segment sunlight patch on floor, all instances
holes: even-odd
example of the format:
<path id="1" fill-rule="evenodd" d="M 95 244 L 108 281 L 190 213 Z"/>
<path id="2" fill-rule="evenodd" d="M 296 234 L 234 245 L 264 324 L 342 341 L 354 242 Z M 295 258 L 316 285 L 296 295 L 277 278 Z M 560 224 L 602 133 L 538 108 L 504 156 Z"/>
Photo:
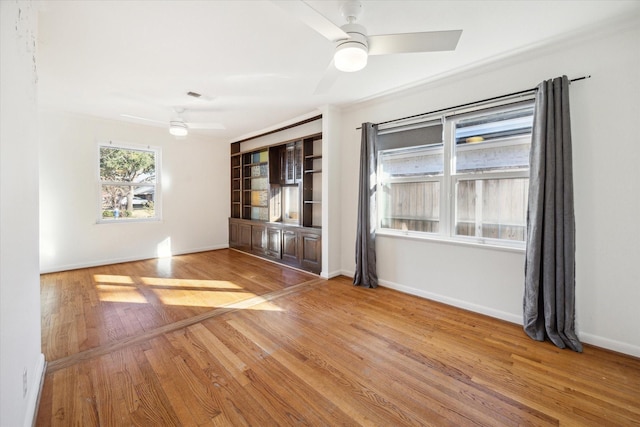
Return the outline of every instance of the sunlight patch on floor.
<path id="1" fill-rule="evenodd" d="M 93 278 L 96 283 L 106 283 L 127 284 L 134 284 L 133 280 L 130 276 L 116 275 L 94 274 Z"/>
<path id="2" fill-rule="evenodd" d="M 280 311 L 278 312 L 284 311 L 282 308 L 260 296 L 256 296 L 255 300 L 259 301 L 254 305 L 244 308 L 248 310 L 267 311 Z"/>
<path id="3" fill-rule="evenodd" d="M 247 300 L 250 304 L 242 309 L 270 311 L 283 311 L 275 304 L 271 303 L 268 299 L 246 290 L 233 282 L 220 280 L 190 279 L 184 279 L 153 277 L 135 277 L 120 275 L 95 274 L 94 279 L 100 301 L 105 302 L 143 304 L 151 303 L 136 285 L 148 287 L 162 305 L 175 306 L 216 308 L 233 306 Z"/>
<path id="4" fill-rule="evenodd" d="M 153 292 L 162 303 L 166 305 L 171 305 L 197 307 L 220 307 L 243 299 L 251 298 L 254 294 L 247 292 L 227 292 L 200 290 L 196 292 L 192 291 L 185 291 L 177 289 L 153 289 Z"/>
<path id="5" fill-rule="evenodd" d="M 142 293 L 134 286 L 113 285 L 97 284 L 96 287 L 98 291 L 99 299 L 104 302 L 136 303 L 141 304 L 146 304 L 148 302 Z"/>
<path id="6" fill-rule="evenodd" d="M 146 285 L 154 286 L 186 288 L 185 287 L 191 288 L 238 289 L 243 289 L 243 288 L 231 282 L 227 281 L 213 280 L 191 279 L 161 278 L 153 277 L 143 277 L 139 279 Z"/>

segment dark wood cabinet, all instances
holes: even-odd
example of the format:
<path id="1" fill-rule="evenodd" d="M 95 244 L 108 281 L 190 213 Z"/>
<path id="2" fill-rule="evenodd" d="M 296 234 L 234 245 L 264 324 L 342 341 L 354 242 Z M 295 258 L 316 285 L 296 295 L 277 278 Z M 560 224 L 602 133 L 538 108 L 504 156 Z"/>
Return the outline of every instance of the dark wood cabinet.
<path id="1" fill-rule="evenodd" d="M 321 133 L 299 139 L 243 152 L 240 143 L 231 143 L 231 207 L 229 223 L 229 247 L 271 259 L 294 267 L 317 273 L 321 272 L 321 253 L 322 137 Z"/>
<path id="2" fill-rule="evenodd" d="M 278 185 L 282 184 L 283 178 L 283 146 L 273 146 L 269 148 L 269 183 L 273 185 Z"/>
<path id="3" fill-rule="evenodd" d="M 266 226 L 266 254 L 271 257 L 278 259 L 282 258 L 281 257 L 281 237 L 282 231 L 280 227 L 272 226 Z"/>
<path id="4" fill-rule="evenodd" d="M 315 231 L 307 230 L 303 229 L 300 233 L 301 263 L 302 268 L 312 271 L 321 271 L 321 235 Z"/>
<path id="5" fill-rule="evenodd" d="M 247 224 L 240 224 L 239 227 L 239 242 L 240 246 L 246 250 L 250 250 L 251 246 L 251 226 Z"/>
<path id="6" fill-rule="evenodd" d="M 284 262 L 289 264 L 296 265 L 301 264 L 300 252 L 299 251 L 298 238 L 299 234 L 295 231 L 288 229 L 284 229 L 282 232 L 282 258 Z"/>
<path id="7" fill-rule="evenodd" d="M 251 224 L 251 251 L 256 254 L 262 255 L 267 253 L 266 246 L 267 242 L 266 235 L 266 227 L 262 224 Z"/>
<path id="8" fill-rule="evenodd" d="M 293 267 L 302 269 L 319 274 L 322 268 L 321 255 L 321 229 L 308 228 L 277 223 L 269 223 L 233 218 L 229 218 L 229 243 L 230 247 L 274 260 Z"/>
<path id="9" fill-rule="evenodd" d="M 303 157 L 303 140 L 291 142 L 285 144 L 269 147 L 269 182 L 273 185 L 291 185 L 296 184 L 302 181 L 303 169 L 304 164 Z"/>
<path id="10" fill-rule="evenodd" d="M 229 221 L 229 242 L 230 246 L 235 248 L 247 251 L 251 251 L 251 225 L 250 223 L 234 221 Z"/>
<path id="11" fill-rule="evenodd" d="M 229 221 L 229 241 L 230 245 L 235 244 L 236 246 L 239 242 L 239 224 L 235 222 Z"/>

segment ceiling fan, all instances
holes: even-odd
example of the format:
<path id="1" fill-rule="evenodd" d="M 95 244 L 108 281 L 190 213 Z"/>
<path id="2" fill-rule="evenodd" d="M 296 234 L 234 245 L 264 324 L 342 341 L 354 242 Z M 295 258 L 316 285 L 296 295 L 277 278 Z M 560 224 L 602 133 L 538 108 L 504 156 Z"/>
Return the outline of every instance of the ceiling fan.
<path id="1" fill-rule="evenodd" d="M 364 26 L 356 23 L 363 10 L 362 2 L 358 0 L 348 0 L 342 2 L 340 10 L 347 23 L 340 27 L 332 22 L 313 8 L 303 0 L 296 1 L 274 1 L 274 3 L 298 18 L 313 29 L 335 44 L 334 56 L 325 76 L 318 87 L 316 93 L 326 91 L 334 82 L 338 75 L 335 71 L 354 72 L 363 69 L 367 64 L 368 55 L 384 55 L 389 54 L 430 52 L 455 50 L 463 30 L 438 31 L 377 35 L 368 35 Z"/>
<path id="2" fill-rule="evenodd" d="M 169 134 L 176 136 L 187 136 L 190 129 L 197 129 L 216 130 L 225 129 L 224 125 L 220 123 L 208 123 L 188 122 L 183 119 L 183 115 L 188 111 L 186 108 L 175 107 L 173 110 L 175 115 L 168 122 L 159 120 L 152 119 L 126 114 L 121 114 L 122 117 L 138 120 L 167 125 L 169 126 Z M 196 111 L 195 109 L 189 109 L 189 110 Z"/>

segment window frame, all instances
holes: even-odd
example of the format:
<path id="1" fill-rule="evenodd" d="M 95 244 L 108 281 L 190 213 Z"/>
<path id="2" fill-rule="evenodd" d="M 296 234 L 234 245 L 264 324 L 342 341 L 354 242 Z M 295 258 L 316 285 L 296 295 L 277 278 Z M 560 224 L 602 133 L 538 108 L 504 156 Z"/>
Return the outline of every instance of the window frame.
<path id="1" fill-rule="evenodd" d="M 376 203 L 377 207 L 376 230 L 377 235 L 396 237 L 408 237 L 414 239 L 444 242 L 521 252 L 526 248 L 526 223 L 524 234 L 525 240 L 521 241 L 477 236 L 466 236 L 456 234 L 456 226 L 457 196 L 456 191 L 458 182 L 468 180 L 515 179 L 524 178 L 529 179 L 530 173 L 530 167 L 520 170 L 512 170 L 456 173 L 454 169 L 456 152 L 455 131 L 456 122 L 473 116 L 534 105 L 534 94 L 514 100 L 503 100 L 494 103 L 474 106 L 467 108 L 463 111 L 450 111 L 434 115 L 425 115 L 421 120 L 428 121 L 441 120 L 443 124 L 443 175 L 424 176 L 411 182 L 440 180 L 440 223 L 438 232 L 430 232 L 381 228 L 381 193 L 376 191 Z M 378 162 L 376 175 L 380 177 L 381 162 Z M 384 152 L 390 150 L 380 150 L 377 155 L 379 159 Z M 388 133 L 393 127 L 382 129 Z M 376 183 L 383 184 L 382 177 Z"/>
<path id="2" fill-rule="evenodd" d="M 99 141 L 96 145 L 96 174 L 97 178 L 96 193 L 96 224 L 142 223 L 154 222 L 158 222 L 162 221 L 162 207 L 161 164 L 161 147 L 117 141 Z M 106 219 L 103 217 L 102 198 L 103 186 L 108 185 L 118 186 L 129 185 L 125 182 L 113 181 L 103 181 L 101 178 L 100 164 L 101 156 L 100 149 L 104 147 L 107 148 L 116 148 L 125 150 L 136 151 L 150 152 L 154 153 L 155 165 L 155 183 L 143 183 L 139 186 L 154 186 L 154 196 L 153 200 L 155 216 L 148 218 L 135 218 L 121 217 L 116 220 L 112 219 Z"/>

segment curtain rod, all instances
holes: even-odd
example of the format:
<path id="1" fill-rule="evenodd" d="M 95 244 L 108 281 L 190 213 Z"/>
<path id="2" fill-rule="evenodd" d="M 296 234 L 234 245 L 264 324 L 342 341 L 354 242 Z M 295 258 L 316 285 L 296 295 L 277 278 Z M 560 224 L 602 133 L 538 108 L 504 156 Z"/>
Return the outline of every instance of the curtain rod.
<path id="1" fill-rule="evenodd" d="M 423 113 L 377 123 L 376 125 L 382 125 L 395 122 L 428 115 L 451 110 L 470 106 L 483 103 L 501 99 L 519 95 L 523 95 L 537 90 L 537 86 L 536 88 L 532 88 L 507 94 L 467 103 L 445 108 Z M 591 75 L 587 75 L 569 80 L 572 82 L 583 80 L 591 78 Z M 356 130 L 361 130 L 363 127 L 357 127 Z"/>

